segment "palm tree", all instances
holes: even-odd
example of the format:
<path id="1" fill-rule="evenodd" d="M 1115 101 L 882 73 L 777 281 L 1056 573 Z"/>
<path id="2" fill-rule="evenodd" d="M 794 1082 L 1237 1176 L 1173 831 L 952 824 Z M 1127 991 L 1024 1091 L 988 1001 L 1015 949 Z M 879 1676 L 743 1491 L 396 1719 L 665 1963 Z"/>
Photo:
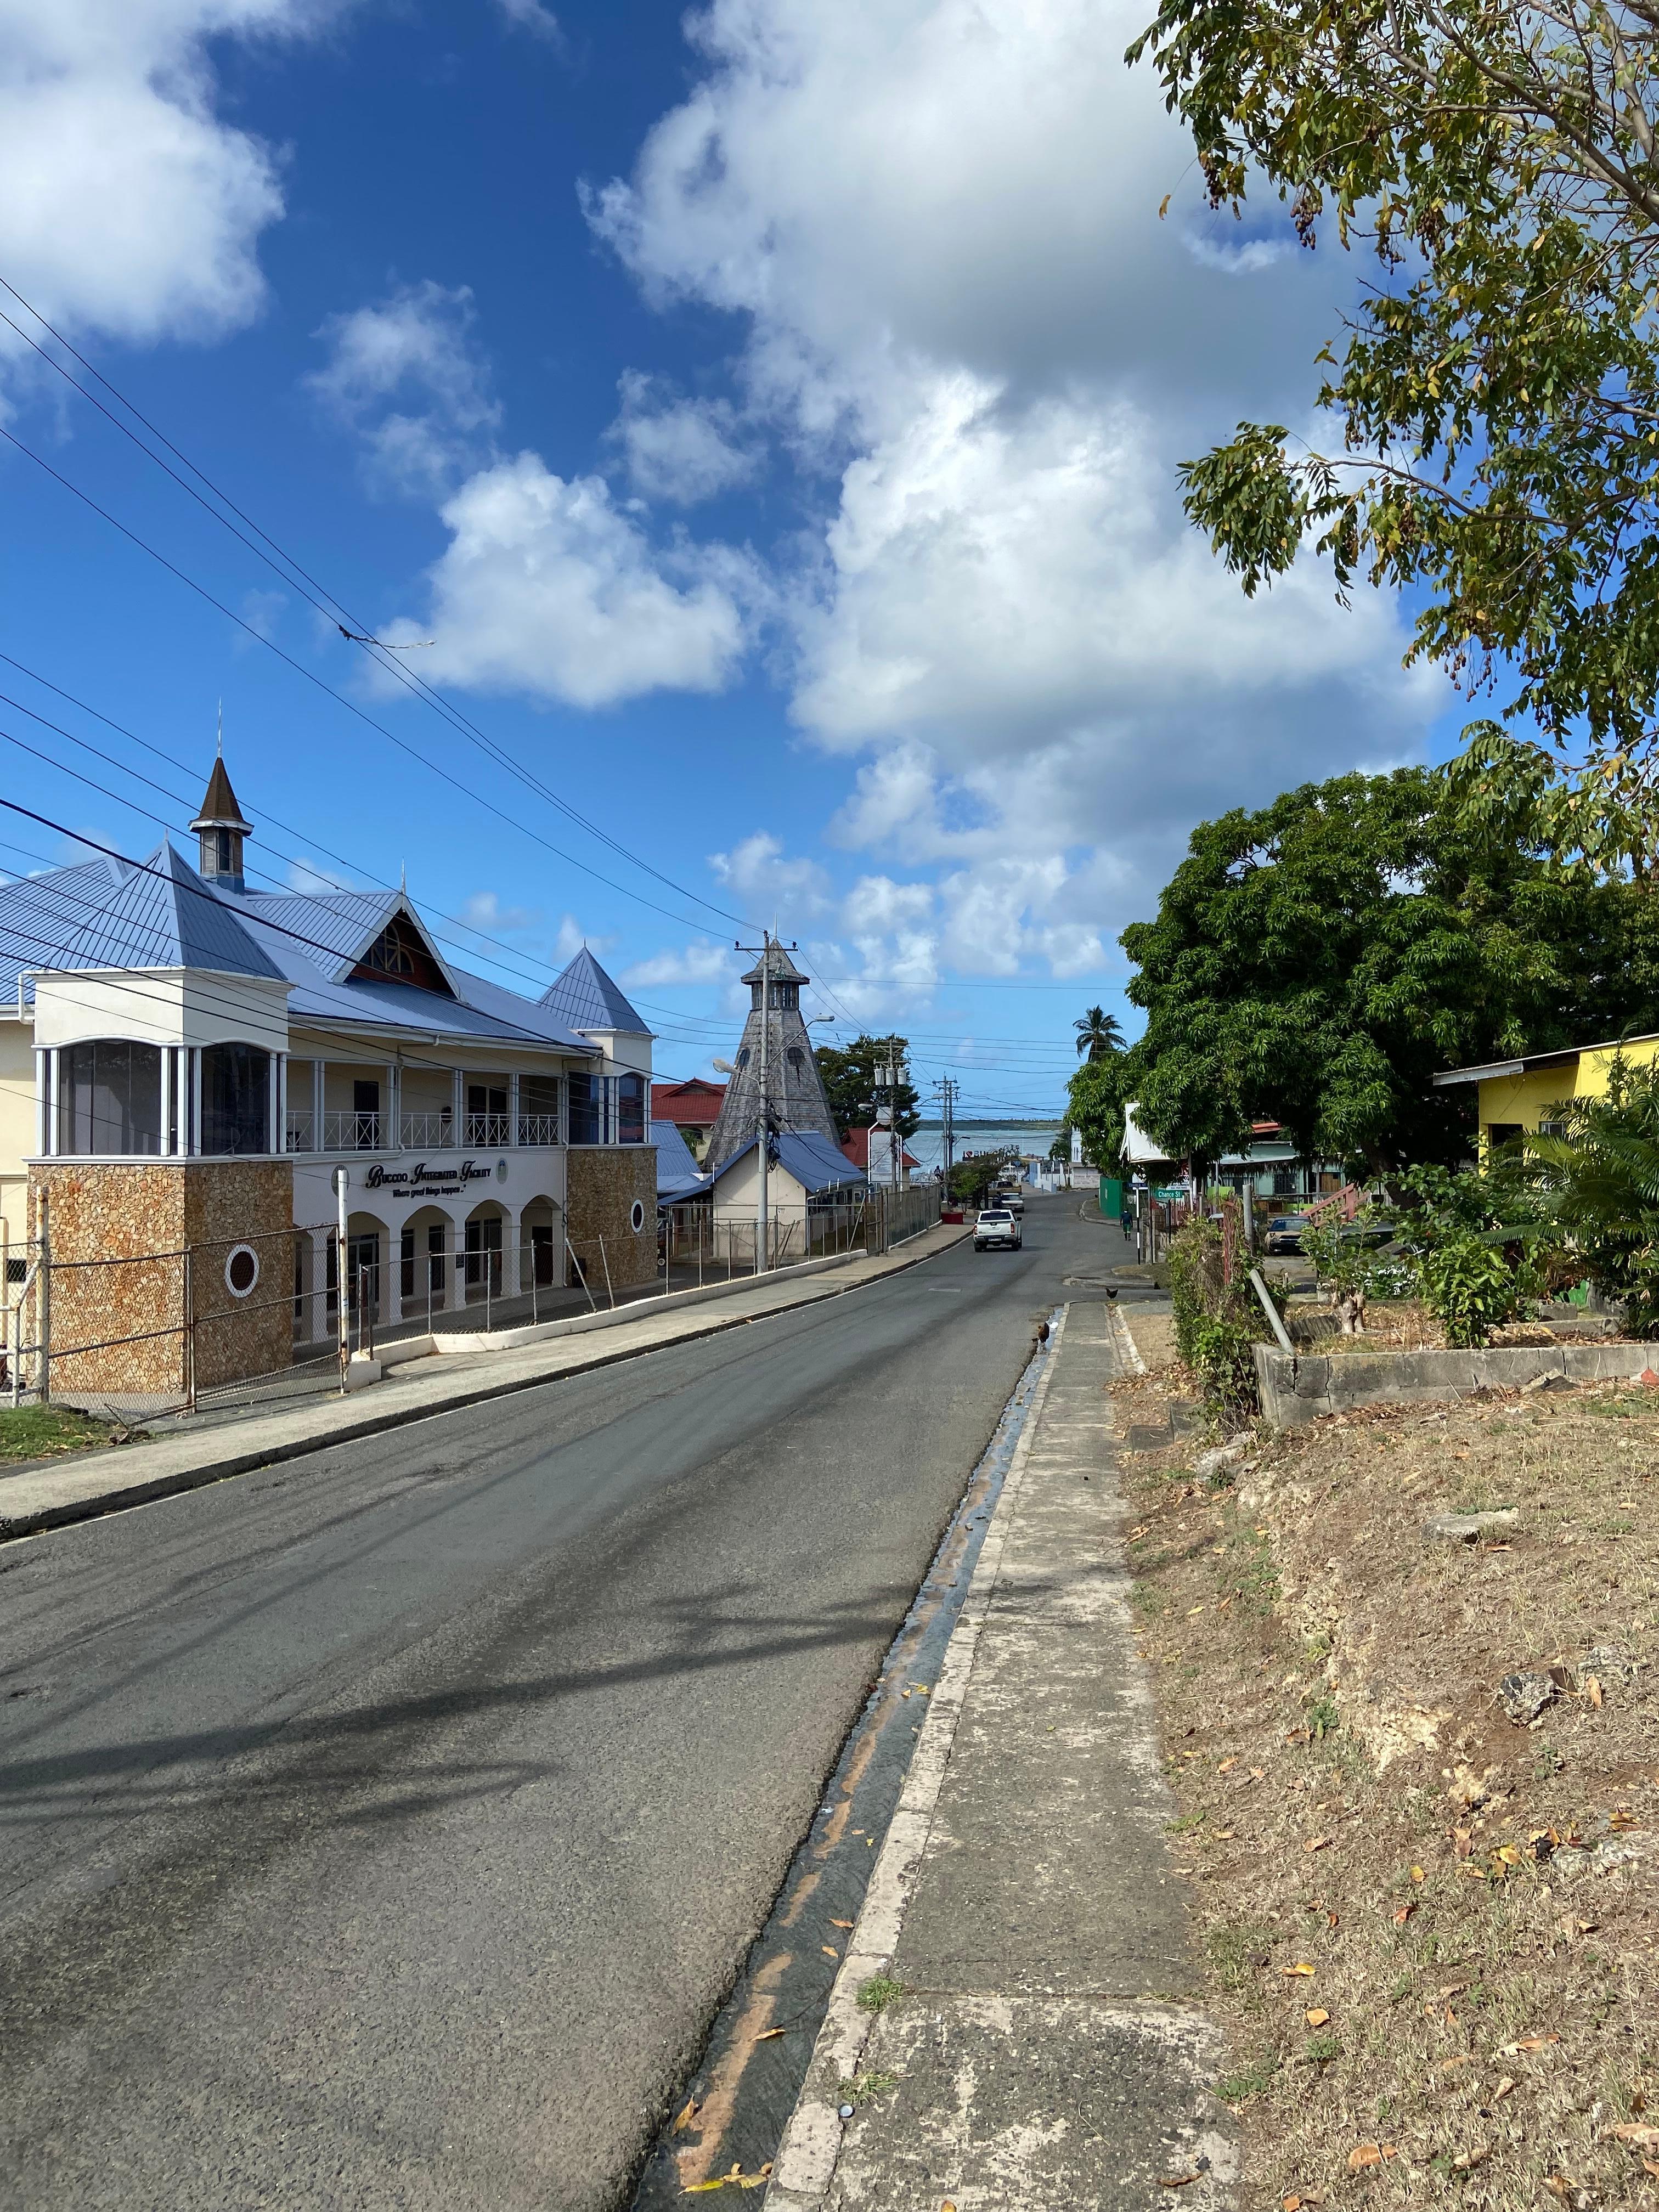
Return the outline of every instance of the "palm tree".
<path id="1" fill-rule="evenodd" d="M 1079 1055 L 1085 1054 L 1091 1063 L 1120 1052 L 1123 1049 L 1125 1041 L 1118 1021 L 1097 1005 L 1086 1010 L 1085 1016 L 1074 1022 Z"/>

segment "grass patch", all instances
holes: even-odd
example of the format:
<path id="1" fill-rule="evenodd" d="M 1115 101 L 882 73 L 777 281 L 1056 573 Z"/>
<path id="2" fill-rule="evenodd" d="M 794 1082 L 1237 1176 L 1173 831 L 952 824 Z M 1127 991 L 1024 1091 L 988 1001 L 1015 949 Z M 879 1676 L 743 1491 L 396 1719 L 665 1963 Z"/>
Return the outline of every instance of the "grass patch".
<path id="1" fill-rule="evenodd" d="M 0 1408 L 0 1463 L 27 1461 L 110 1443 L 116 1437 L 128 1434 L 108 1423 L 69 1409 L 49 1406 Z"/>
<path id="2" fill-rule="evenodd" d="M 837 2091 L 842 2102 L 859 2106 L 889 2094 L 898 2086 L 901 2076 L 892 2072 L 869 2071 L 840 2081 Z"/>
<path id="3" fill-rule="evenodd" d="M 1267 2092 L 1279 2070 L 1279 2062 L 1276 2052 L 1267 2051 L 1246 2066 L 1218 2080 L 1215 2085 L 1215 2094 L 1221 2101 L 1231 2106 L 1241 2105 Z"/>
<path id="4" fill-rule="evenodd" d="M 882 1973 L 869 1978 L 860 1988 L 857 1996 L 857 2002 L 862 2009 L 879 2013 L 904 1994 L 902 1985 L 898 1980 Z"/>

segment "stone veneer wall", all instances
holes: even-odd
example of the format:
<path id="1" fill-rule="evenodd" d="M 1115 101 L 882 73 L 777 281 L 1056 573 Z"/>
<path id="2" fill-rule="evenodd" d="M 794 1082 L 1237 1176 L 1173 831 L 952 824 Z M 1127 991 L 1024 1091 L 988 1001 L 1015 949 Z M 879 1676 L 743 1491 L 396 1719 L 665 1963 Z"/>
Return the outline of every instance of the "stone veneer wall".
<path id="1" fill-rule="evenodd" d="M 220 1161 L 38 1164 L 29 1169 L 30 1235 L 38 1234 L 40 1193 L 47 1193 L 53 1264 L 51 1305 L 52 1389 L 76 1394 L 175 1397 L 188 1388 L 185 1247 L 190 1248 L 189 1307 L 194 1316 L 195 1377 L 198 1389 L 287 1366 L 292 1357 L 292 1169 L 286 1161 Z M 259 1261 L 259 1281 L 246 1299 L 233 1297 L 225 1279 L 226 1259 L 240 1242 L 252 1246 Z M 123 1337 L 134 1340 L 81 1352 L 73 1348 Z"/>
<path id="2" fill-rule="evenodd" d="M 568 1152 L 565 1231 L 597 1292 L 605 1280 L 597 1240 L 603 1239 L 612 1287 L 618 1289 L 655 1279 L 657 1267 L 656 1147 L 647 1145 L 597 1148 L 573 1147 Z M 644 1206 L 644 1226 L 637 1232 L 631 1227 L 631 1209 L 636 1199 Z"/>

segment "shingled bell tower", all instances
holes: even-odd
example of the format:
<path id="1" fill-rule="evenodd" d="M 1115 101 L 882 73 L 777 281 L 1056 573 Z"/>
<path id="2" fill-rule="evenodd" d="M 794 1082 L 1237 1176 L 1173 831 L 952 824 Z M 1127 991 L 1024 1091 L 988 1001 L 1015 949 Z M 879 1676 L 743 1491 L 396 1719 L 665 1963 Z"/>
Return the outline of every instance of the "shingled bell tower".
<path id="1" fill-rule="evenodd" d="M 252 825 L 243 817 L 221 757 L 216 759 L 199 814 L 189 826 L 199 836 L 199 872 L 204 879 L 229 890 L 244 890 L 244 840 L 252 834 Z"/>
<path id="2" fill-rule="evenodd" d="M 742 979 L 751 989 L 751 1006 L 724 1098 L 710 1136 L 703 1164 L 706 1171 L 714 1174 L 758 1134 L 765 1106 L 765 1125 L 772 1133 L 816 1131 L 838 1148 L 840 1141 L 799 1006 L 800 990 L 811 980 L 797 968 L 786 947 L 769 939 L 763 954 Z M 762 1102 L 763 1034 L 765 1037 L 766 1097 Z"/>

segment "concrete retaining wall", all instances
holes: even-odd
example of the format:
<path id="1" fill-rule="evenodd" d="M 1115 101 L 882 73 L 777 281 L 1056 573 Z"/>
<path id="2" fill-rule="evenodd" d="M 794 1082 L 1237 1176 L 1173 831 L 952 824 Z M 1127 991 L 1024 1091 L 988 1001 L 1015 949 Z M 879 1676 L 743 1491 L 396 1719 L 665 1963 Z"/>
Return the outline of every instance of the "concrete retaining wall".
<path id="1" fill-rule="evenodd" d="M 1370 1403 L 1445 1401 L 1482 1388 L 1517 1389 L 1541 1376 L 1561 1375 L 1577 1382 L 1636 1377 L 1659 1358 L 1659 1346 L 1625 1343 L 1562 1345 L 1468 1351 L 1383 1352 L 1337 1355 L 1288 1355 L 1261 1341 L 1253 1346 L 1262 1413 L 1272 1426 L 1285 1428 Z"/>
<path id="2" fill-rule="evenodd" d="M 558 1338 L 592 1332 L 789 1280 L 811 1276 L 869 1256 L 861 1247 L 847 1252 L 757 1275 L 746 1275 L 649 1299 L 632 1301 L 614 1309 L 483 1333 L 445 1332 L 418 1340 L 423 1352 L 428 1346 L 441 1355 L 514 1349 Z M 388 1350 L 387 1361 L 397 1355 Z"/>

